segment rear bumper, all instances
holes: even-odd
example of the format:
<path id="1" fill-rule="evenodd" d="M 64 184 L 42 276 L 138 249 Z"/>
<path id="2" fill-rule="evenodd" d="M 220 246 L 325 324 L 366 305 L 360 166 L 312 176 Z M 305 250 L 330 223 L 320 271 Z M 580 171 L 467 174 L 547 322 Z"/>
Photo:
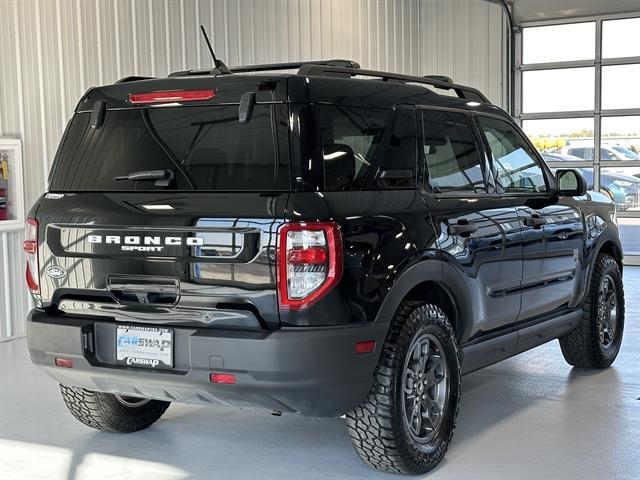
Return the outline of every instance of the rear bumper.
<path id="1" fill-rule="evenodd" d="M 53 314 L 35 308 L 29 313 L 27 321 L 28 345 L 32 361 L 60 383 L 110 393 L 118 393 L 183 403 L 214 404 L 238 407 L 259 407 L 273 410 L 288 411 L 316 417 L 338 416 L 352 409 L 364 400 L 372 384 L 373 374 L 387 330 L 386 324 L 314 328 L 300 327 L 267 332 L 184 328 L 174 328 L 174 370 L 154 370 L 115 365 L 115 323 L 111 320 Z M 211 384 L 208 378 L 211 372 L 236 373 L 236 385 Z M 377 340 L 374 353 L 355 355 L 355 342 L 363 340 Z M 54 365 L 55 357 L 73 358 L 73 368 L 61 368 Z"/>

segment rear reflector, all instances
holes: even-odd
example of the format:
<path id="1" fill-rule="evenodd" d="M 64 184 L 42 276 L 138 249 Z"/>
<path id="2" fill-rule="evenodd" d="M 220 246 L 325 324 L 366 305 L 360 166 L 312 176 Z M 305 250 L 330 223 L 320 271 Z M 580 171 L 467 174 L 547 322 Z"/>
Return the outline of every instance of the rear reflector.
<path id="1" fill-rule="evenodd" d="M 376 342 L 375 340 L 368 340 L 366 341 L 361 341 L 357 342 L 355 346 L 356 354 L 361 354 L 370 353 L 374 351 L 375 350 Z"/>
<path id="2" fill-rule="evenodd" d="M 208 100 L 215 97 L 215 90 L 175 90 L 173 91 L 166 91 L 142 93 L 133 94 L 129 94 L 129 103 L 134 104 L 142 104 L 161 103 L 174 102 L 197 101 L 201 101 Z"/>
<path id="3" fill-rule="evenodd" d="M 210 382 L 218 384 L 236 384 L 236 374 L 220 373 L 210 373 Z"/>
<path id="4" fill-rule="evenodd" d="M 73 368 L 73 360 L 68 358 L 56 357 L 55 360 L 55 365 L 59 367 L 68 368 Z"/>

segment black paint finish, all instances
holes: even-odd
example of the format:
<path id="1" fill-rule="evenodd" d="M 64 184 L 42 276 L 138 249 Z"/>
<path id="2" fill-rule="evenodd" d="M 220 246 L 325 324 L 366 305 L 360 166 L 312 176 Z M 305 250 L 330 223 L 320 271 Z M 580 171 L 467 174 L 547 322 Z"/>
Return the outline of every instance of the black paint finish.
<path id="1" fill-rule="evenodd" d="M 491 115 L 514 122 L 498 107 L 437 95 L 420 86 L 339 78 L 307 78 L 295 75 L 230 75 L 226 77 L 171 78 L 129 82 L 90 90 L 78 104 L 77 112 L 91 111 L 96 101 L 106 102 L 106 109 L 134 108 L 127 102 L 128 94 L 166 89 L 216 88 L 216 98 L 198 105 L 237 104 L 246 91 L 256 92 L 256 103 L 284 103 L 289 114 L 288 124 L 280 134 L 280 156 L 289 162 L 291 185 L 287 192 L 221 192 L 154 190 L 134 192 L 58 192 L 41 196 L 28 214 L 39 221 L 39 314 L 30 317 L 65 323 L 82 319 L 82 329 L 95 322 L 112 326 L 117 322 L 165 325 L 197 336 L 202 360 L 208 335 L 215 335 L 219 344 L 226 330 L 258 332 L 249 342 L 234 341 L 234 346 L 247 346 L 277 331 L 285 343 L 287 331 L 312 327 L 324 330 L 371 326 L 380 344 L 395 309 L 407 296 L 433 302 L 435 286 L 449 303 L 458 342 L 469 359 L 464 369 L 470 371 L 566 333 L 574 323 L 596 257 L 603 249 L 620 259 L 621 249 L 611 201 L 605 196 L 591 191 L 582 197 L 562 197 L 556 192 L 551 172 L 543 165 L 551 189 L 545 194 L 502 194 L 496 186 L 494 169 L 481 136 L 474 130 L 475 145 L 482 158 L 487 193 L 443 194 L 430 191 L 420 156 L 420 132 L 415 157 L 418 168 L 414 188 L 381 188 L 368 181 L 361 190 L 329 191 L 300 179 L 303 168 L 316 171 L 322 156 L 320 133 L 314 110 L 316 104 L 389 109 L 392 122 L 400 105 L 412 117 L 414 105 L 463 113 L 473 127 L 475 115 Z M 321 301 L 302 311 L 278 310 L 276 257 L 278 228 L 285 222 L 334 221 L 341 226 L 344 274 L 339 284 Z M 330 406 L 304 406 L 304 395 L 296 390 L 293 410 L 336 414 L 352 407 L 371 382 L 368 377 L 342 405 L 338 395 L 329 395 Z M 144 237 L 177 238 L 161 250 L 121 250 L 121 245 L 148 246 Z M 259 372 L 259 358 L 245 365 L 234 352 L 223 368 L 248 372 Z M 353 348 L 344 342 L 328 343 L 325 350 L 312 341 L 318 364 L 334 348 Z M 64 352 L 63 346 L 34 338 L 39 350 Z M 65 268 L 66 275 L 56 279 L 45 273 L 53 264 Z M 272 364 L 279 368 L 287 363 L 276 350 L 268 350 Z M 360 362 L 359 374 L 371 375 L 376 361 Z M 356 360 L 354 352 L 341 351 L 339 358 Z M 375 173 L 381 159 L 375 157 L 370 170 Z M 283 404 L 293 396 L 279 391 Z M 262 378 L 256 388 L 263 388 L 270 380 Z M 186 244 L 194 237 L 202 239 L 201 244 Z M 109 378 L 117 377 L 117 369 L 110 367 Z M 167 374 L 152 372 L 150 378 Z"/>

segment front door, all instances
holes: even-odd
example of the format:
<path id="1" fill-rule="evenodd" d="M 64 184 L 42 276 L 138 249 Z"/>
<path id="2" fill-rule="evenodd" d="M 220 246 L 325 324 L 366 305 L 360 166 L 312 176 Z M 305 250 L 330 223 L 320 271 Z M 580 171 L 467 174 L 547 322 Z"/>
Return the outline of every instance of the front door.
<path id="1" fill-rule="evenodd" d="M 523 242 L 522 305 L 517 320 L 523 321 L 538 317 L 572 304 L 579 293 L 580 264 L 584 232 L 582 218 L 574 200 L 570 198 L 560 198 L 551 191 L 548 171 L 541 164 L 538 156 L 519 130 L 512 124 L 498 118 L 478 116 L 478 124 L 487 141 L 492 158 L 496 182 L 505 197 L 510 199 L 517 211 Z"/>
<path id="2" fill-rule="evenodd" d="M 489 168 L 485 157 L 477 147 L 476 139 L 472 131 L 470 117 L 463 113 L 426 109 L 420 111 L 423 124 L 423 158 L 426 166 L 425 199 L 438 235 L 438 247 L 445 257 L 445 261 L 450 263 L 461 273 L 471 298 L 473 321 L 467 323 L 473 325 L 473 330 L 466 333 L 463 342 L 472 341 L 486 335 L 508 329 L 516 320 L 520 307 L 520 286 L 522 274 L 522 251 L 521 234 L 517 213 L 510 200 L 492 191 L 488 175 Z"/>

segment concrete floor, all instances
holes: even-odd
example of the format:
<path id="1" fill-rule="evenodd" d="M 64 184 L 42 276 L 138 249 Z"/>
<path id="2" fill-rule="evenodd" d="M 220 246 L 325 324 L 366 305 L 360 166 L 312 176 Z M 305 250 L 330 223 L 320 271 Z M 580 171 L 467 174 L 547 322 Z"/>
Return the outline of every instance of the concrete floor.
<path id="1" fill-rule="evenodd" d="M 66 411 L 55 383 L 29 363 L 24 339 L 0 344 L 0 478 L 8 480 L 35 479 L 55 480 L 100 479 L 263 479 L 270 478 L 341 479 L 400 478 L 375 472 L 362 464 L 352 449 L 342 419 L 316 420 L 289 415 L 274 417 L 267 413 L 173 404 L 162 419 L 146 431 L 125 435 L 101 433 L 78 424 Z M 564 362 L 556 341 L 463 378 L 462 404 L 455 437 L 444 463 L 427 478 L 435 480 L 459 478 L 488 479 L 640 479 L 640 267 L 627 267 L 624 277 L 627 300 L 626 330 L 622 350 L 613 367 L 604 371 L 574 371 Z"/>

